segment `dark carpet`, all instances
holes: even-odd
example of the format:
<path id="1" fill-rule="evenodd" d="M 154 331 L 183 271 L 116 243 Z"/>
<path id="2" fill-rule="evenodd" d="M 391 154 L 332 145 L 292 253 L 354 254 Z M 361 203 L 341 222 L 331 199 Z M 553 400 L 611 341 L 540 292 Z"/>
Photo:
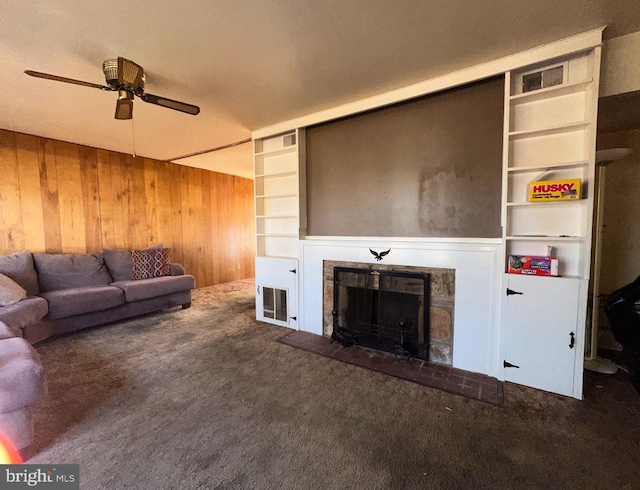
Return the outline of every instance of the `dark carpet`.
<path id="1" fill-rule="evenodd" d="M 80 463 L 81 489 L 319 489 L 348 488 L 379 489 L 440 488 L 640 488 L 640 397 L 623 376 L 588 375 L 584 402 L 506 384 L 504 409 L 310 353 L 276 342 L 291 330 L 255 322 L 253 282 L 244 281 L 196 290 L 190 310 L 175 309 L 46 341 L 37 346 L 46 370 L 50 394 L 36 405 L 35 443 L 29 448 L 30 463 Z"/>

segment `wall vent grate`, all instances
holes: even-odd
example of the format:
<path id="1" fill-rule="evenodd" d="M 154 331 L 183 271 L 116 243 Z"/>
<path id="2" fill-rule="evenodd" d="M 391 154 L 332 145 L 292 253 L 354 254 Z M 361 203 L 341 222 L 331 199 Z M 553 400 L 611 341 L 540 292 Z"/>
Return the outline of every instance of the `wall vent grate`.
<path id="1" fill-rule="evenodd" d="M 272 319 L 283 322 L 288 322 L 288 313 L 287 290 L 271 287 L 263 287 L 263 316 L 266 318 Z"/>
<path id="2" fill-rule="evenodd" d="M 522 80 L 522 92 L 525 93 L 557 85 L 561 85 L 564 81 L 564 65 L 560 65 L 530 73 L 523 75 Z"/>

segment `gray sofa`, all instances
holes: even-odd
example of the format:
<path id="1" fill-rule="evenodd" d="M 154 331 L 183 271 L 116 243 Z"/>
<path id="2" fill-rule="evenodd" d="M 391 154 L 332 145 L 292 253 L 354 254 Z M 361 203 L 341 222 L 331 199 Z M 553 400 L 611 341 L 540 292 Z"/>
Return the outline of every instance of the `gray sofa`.
<path id="1" fill-rule="evenodd" d="M 126 250 L 103 250 L 102 254 L 49 254 L 24 251 L 0 257 L 0 272 L 25 290 L 26 297 L 15 303 L 0 307 L 0 430 L 21 449 L 29 444 L 32 439 L 28 406 L 41 396 L 44 384 L 41 378 L 41 368 L 37 354 L 31 345 L 55 335 L 104 324 L 176 306 L 189 307 L 191 303 L 191 292 L 195 285 L 195 278 L 187 274 L 180 264 L 166 264 L 161 276 L 135 280 L 131 252 Z"/>

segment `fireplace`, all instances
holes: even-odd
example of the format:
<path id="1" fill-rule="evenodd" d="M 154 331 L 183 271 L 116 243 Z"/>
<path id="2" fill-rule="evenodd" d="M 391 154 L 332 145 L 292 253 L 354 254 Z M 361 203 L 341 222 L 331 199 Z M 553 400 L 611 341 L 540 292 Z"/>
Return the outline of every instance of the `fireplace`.
<path id="1" fill-rule="evenodd" d="M 356 343 L 363 346 L 393 353 L 398 357 L 405 357 L 409 362 L 414 358 L 426 360 L 428 356 L 429 274 L 372 270 L 368 268 L 356 268 L 334 267 L 333 333 L 331 338 L 347 346 Z"/>
<path id="2" fill-rule="evenodd" d="M 428 275 L 427 299 L 421 302 L 419 317 L 427 318 L 424 322 L 423 337 L 417 337 L 428 346 L 426 357 L 430 362 L 452 366 L 453 355 L 455 292 L 456 273 L 454 269 L 387 264 L 325 260 L 323 264 L 323 335 L 329 337 L 333 335 L 334 325 L 334 298 L 336 289 L 341 296 L 341 305 L 347 301 L 356 294 L 349 288 L 358 286 L 348 282 L 355 279 L 348 279 L 345 290 L 334 287 L 334 268 L 358 269 L 363 272 L 360 279 L 368 292 L 362 291 L 361 302 L 367 301 L 371 302 L 379 301 L 380 292 L 376 294 L 373 286 L 380 276 L 370 273 L 377 272 L 382 274 L 383 287 L 387 272 Z M 414 283 L 413 289 L 407 292 L 404 286 L 394 291 L 402 296 L 392 295 L 392 308 L 398 308 L 415 304 L 416 287 Z M 344 318 L 338 318 L 339 326 L 344 328 Z M 362 323 L 368 323 L 367 318 L 360 314 Z M 414 295 L 413 299 L 402 295 L 403 293 Z M 396 348 L 395 340 L 391 347 L 391 353 Z M 385 318 L 389 314 L 383 313 L 381 317 Z M 364 337 L 363 333 L 353 332 Z M 371 282 L 368 286 L 365 281 Z M 390 298 L 387 291 L 386 297 Z"/>

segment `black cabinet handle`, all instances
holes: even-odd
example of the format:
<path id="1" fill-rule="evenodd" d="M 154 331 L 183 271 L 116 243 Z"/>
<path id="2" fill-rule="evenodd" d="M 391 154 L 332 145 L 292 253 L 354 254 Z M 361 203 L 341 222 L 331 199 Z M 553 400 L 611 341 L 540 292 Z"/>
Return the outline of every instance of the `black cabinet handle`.
<path id="1" fill-rule="evenodd" d="M 289 270 L 289 272 L 296 274 L 296 269 L 291 269 L 293 270 Z"/>
<path id="2" fill-rule="evenodd" d="M 508 288 L 507 287 L 506 294 L 507 296 L 514 295 L 521 295 L 524 293 L 512 290 Z"/>
<path id="3" fill-rule="evenodd" d="M 295 316 L 293 316 L 289 318 L 292 319 L 290 320 L 297 321 L 297 317 Z"/>
<path id="4" fill-rule="evenodd" d="M 574 332 L 571 332 L 570 335 L 570 342 L 569 346 L 572 350 L 574 348 L 575 344 L 575 336 Z"/>

